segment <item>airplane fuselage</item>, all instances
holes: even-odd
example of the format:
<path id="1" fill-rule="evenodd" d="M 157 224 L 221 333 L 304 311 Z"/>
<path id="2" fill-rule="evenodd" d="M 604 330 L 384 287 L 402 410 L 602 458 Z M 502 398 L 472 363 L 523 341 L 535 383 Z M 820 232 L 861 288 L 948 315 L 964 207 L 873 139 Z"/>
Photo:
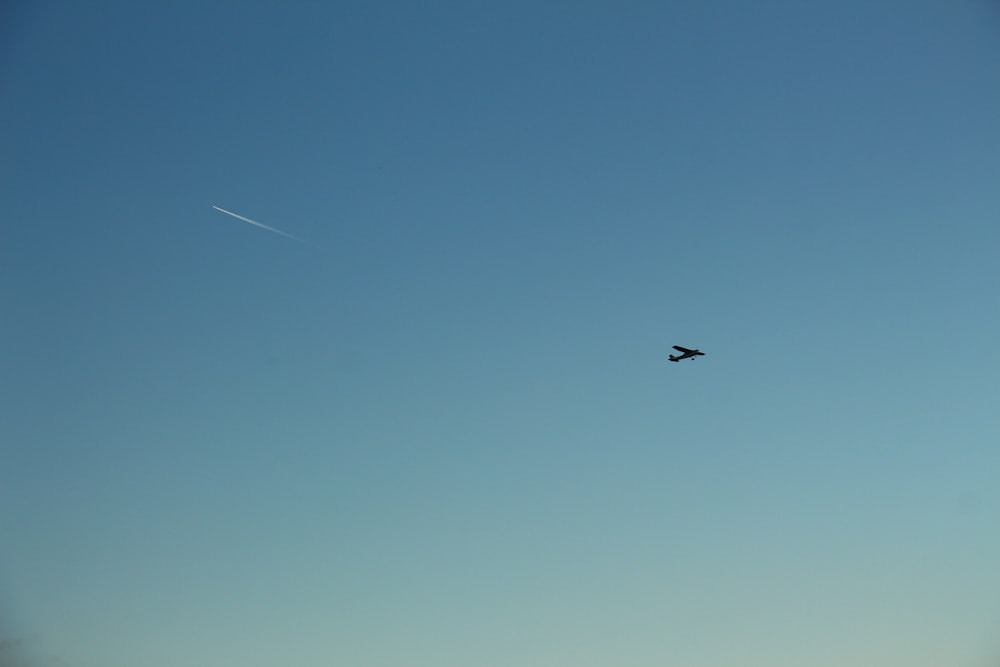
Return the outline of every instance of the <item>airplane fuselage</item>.
<path id="1" fill-rule="evenodd" d="M 681 352 L 681 355 L 669 355 L 669 360 L 672 362 L 677 362 L 684 359 L 693 359 L 699 356 L 704 356 L 704 353 L 696 349 L 689 349 L 678 346 L 674 346 L 674 348 Z"/>

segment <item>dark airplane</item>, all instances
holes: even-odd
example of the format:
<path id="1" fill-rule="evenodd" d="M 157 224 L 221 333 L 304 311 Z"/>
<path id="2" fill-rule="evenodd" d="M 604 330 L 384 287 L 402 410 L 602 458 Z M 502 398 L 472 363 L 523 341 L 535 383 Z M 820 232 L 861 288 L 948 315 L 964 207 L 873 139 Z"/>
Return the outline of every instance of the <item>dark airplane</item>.
<path id="1" fill-rule="evenodd" d="M 693 359 L 698 356 L 704 356 L 704 353 L 696 349 L 690 349 L 675 345 L 672 347 L 683 354 L 675 356 L 676 355 L 669 355 L 669 360 L 672 362 L 677 362 L 683 359 L 689 358 Z"/>

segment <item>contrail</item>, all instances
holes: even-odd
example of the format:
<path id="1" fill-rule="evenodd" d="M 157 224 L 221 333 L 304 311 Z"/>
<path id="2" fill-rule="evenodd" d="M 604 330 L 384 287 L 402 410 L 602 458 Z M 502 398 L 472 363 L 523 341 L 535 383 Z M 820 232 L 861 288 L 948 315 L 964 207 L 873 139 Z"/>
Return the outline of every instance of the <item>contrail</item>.
<path id="1" fill-rule="evenodd" d="M 283 231 L 266 225 L 243 216 L 214 205 L 211 207 L 221 212 L 253 225 L 307 245 L 311 245 L 315 247 L 320 247 L 315 244 L 303 239 L 290 234 Z"/>

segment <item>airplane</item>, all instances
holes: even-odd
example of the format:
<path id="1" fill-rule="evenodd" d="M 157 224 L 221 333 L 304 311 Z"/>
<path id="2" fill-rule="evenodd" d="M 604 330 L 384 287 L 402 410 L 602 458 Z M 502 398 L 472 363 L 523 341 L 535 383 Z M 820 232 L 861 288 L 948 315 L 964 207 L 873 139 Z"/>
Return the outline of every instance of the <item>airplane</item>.
<path id="1" fill-rule="evenodd" d="M 693 359 L 699 356 L 704 356 L 704 353 L 696 349 L 690 349 L 675 345 L 672 347 L 682 353 L 682 354 L 676 356 L 674 355 L 669 355 L 669 360 L 672 362 L 677 362 L 683 359 L 689 358 Z"/>

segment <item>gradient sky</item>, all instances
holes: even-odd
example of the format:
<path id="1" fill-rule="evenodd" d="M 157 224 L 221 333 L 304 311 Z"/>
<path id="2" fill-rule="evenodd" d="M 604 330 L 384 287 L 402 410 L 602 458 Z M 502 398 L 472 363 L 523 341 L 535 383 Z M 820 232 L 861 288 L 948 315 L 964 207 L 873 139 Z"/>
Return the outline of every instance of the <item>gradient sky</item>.
<path id="1" fill-rule="evenodd" d="M 271 666 L 432 667 L 996 667 L 1000 646 L 1000 7 L 984 0 L 609 2 L 108 2 L 6 2 L 0 16 L 0 294 L 2 301 L 0 492 L 0 637 L 27 637 L 33 651 L 81 667 Z M 317 244 L 301 244 L 215 211 L 213 204 Z M 705 349 L 696 362 L 665 363 L 673 343 Z"/>

